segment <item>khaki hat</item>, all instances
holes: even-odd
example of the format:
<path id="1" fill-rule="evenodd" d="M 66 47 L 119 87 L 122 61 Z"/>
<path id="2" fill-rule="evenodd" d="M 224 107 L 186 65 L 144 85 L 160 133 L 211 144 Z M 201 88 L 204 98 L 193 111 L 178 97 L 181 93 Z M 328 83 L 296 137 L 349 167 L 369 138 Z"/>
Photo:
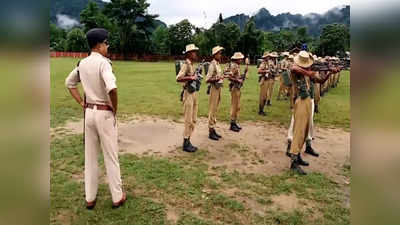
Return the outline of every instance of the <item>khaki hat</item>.
<path id="1" fill-rule="evenodd" d="M 212 55 L 214 55 L 223 50 L 224 50 L 224 48 L 220 46 L 217 46 L 213 48 L 212 51 Z"/>
<path id="2" fill-rule="evenodd" d="M 313 55 L 313 57 L 314 61 L 318 60 L 318 56 L 317 55 Z"/>
<path id="3" fill-rule="evenodd" d="M 193 44 L 190 44 L 186 46 L 186 49 L 184 53 L 185 54 L 191 51 L 197 51 L 200 49 Z"/>
<path id="4" fill-rule="evenodd" d="M 240 52 L 235 52 L 233 56 L 232 55 L 231 59 L 243 59 L 244 57 L 244 55 Z"/>
<path id="5" fill-rule="evenodd" d="M 277 53 L 275 52 L 273 52 L 267 55 L 270 57 L 274 57 L 275 58 L 279 57 Z"/>
<path id="6" fill-rule="evenodd" d="M 294 57 L 294 61 L 297 65 L 301 67 L 306 68 L 310 67 L 314 62 L 313 57 L 311 57 L 309 53 L 306 51 L 300 51 L 299 54 L 298 54 Z"/>
<path id="7" fill-rule="evenodd" d="M 294 56 L 293 55 L 289 55 L 288 58 L 292 60 L 294 59 Z"/>
<path id="8" fill-rule="evenodd" d="M 260 58 L 264 58 L 268 57 L 269 53 L 270 52 L 264 52 L 263 56 Z"/>
<path id="9" fill-rule="evenodd" d="M 285 56 L 289 56 L 291 54 L 288 52 L 284 52 L 280 55 Z"/>

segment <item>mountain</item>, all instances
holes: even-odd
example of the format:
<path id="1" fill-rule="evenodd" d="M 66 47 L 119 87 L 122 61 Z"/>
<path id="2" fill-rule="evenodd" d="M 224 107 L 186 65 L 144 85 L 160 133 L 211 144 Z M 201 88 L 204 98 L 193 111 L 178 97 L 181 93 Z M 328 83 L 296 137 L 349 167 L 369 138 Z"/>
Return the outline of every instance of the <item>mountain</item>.
<path id="1" fill-rule="evenodd" d="M 80 12 L 85 9 L 90 0 L 52 0 L 50 10 L 50 21 L 60 27 L 67 29 L 80 24 Z M 91 0 L 98 4 L 101 9 L 107 3 L 101 0 Z M 162 26 L 166 27 L 167 25 L 163 22 L 159 20 L 155 20 L 155 27 Z"/>
<path id="2" fill-rule="evenodd" d="M 255 23 L 257 28 L 266 31 L 278 31 L 281 29 L 289 28 L 293 28 L 303 26 L 307 27 L 310 34 L 317 37 L 320 33 L 324 25 L 334 23 L 346 24 L 346 25 L 350 26 L 350 5 L 340 7 L 335 7 L 323 14 L 311 13 L 306 15 L 286 13 L 282 13 L 275 16 L 271 15 L 269 11 L 265 8 L 261 8 L 253 17 Z M 246 23 L 250 20 L 250 16 L 243 14 L 237 14 L 237 15 L 229 17 L 223 20 L 227 23 L 232 22 L 238 24 L 241 30 L 243 30 Z"/>

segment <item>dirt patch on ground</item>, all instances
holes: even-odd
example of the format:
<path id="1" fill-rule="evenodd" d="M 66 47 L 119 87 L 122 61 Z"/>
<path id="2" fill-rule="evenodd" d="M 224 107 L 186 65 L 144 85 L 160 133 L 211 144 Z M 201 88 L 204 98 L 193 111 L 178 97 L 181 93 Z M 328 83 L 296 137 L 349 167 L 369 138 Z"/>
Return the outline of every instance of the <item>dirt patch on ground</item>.
<path id="1" fill-rule="evenodd" d="M 191 142 L 200 148 L 200 151 L 206 151 L 206 160 L 204 160 L 211 168 L 222 167 L 243 172 L 270 175 L 278 174 L 288 169 L 290 162 L 289 158 L 285 155 L 287 131 L 286 127 L 266 122 L 245 122 L 241 124 L 243 128 L 241 132 L 236 133 L 229 130 L 229 125 L 225 123 L 219 123 L 216 129 L 223 138 L 218 141 L 209 140 L 208 134 L 207 120 L 202 118 L 198 122 Z M 121 151 L 139 155 L 154 155 L 162 157 L 175 158 L 187 154 L 181 151 L 182 141 L 183 123 L 165 119 L 139 116 L 119 123 L 119 144 Z M 350 133 L 341 129 L 317 128 L 315 132 L 316 136 L 312 146 L 320 153 L 320 158 L 304 155 L 304 159 L 310 162 L 310 166 L 305 169 L 309 172 L 321 172 L 341 184 L 349 183 L 342 174 L 343 164 L 350 164 Z M 63 127 L 52 129 L 51 135 L 55 138 L 74 133 L 82 133 L 82 121 L 69 122 Z"/>

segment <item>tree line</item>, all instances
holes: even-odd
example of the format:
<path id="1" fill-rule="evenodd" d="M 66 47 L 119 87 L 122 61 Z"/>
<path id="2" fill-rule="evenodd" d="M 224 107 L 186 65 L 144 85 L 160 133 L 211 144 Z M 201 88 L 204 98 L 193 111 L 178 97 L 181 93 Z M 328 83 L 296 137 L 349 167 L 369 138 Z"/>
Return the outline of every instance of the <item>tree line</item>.
<path id="1" fill-rule="evenodd" d="M 150 4 L 145 0 L 113 0 L 105 4 L 104 8 L 100 8 L 95 2 L 90 1 L 85 9 L 81 11 L 80 18 L 81 26 L 66 30 L 61 29 L 54 24 L 50 23 L 50 49 L 57 51 L 65 51 L 84 52 L 89 51 L 84 34 L 89 30 L 96 27 L 103 27 L 110 31 L 109 43 L 111 52 L 127 54 L 129 53 L 148 54 L 180 55 L 187 44 L 194 43 L 200 48 L 199 55 L 209 55 L 212 48 L 217 45 L 224 46 L 226 56 L 232 56 L 234 52 L 239 51 L 246 55 L 256 56 L 261 55 L 265 51 L 287 51 L 306 43 L 310 51 L 320 56 L 331 55 L 341 55 L 350 50 L 350 36 L 349 27 L 343 24 L 331 24 L 324 26 L 319 37 L 313 38 L 308 32 L 306 27 L 300 27 L 270 32 L 263 31 L 256 28 L 253 17 L 247 22 L 243 31 L 233 22 L 225 23 L 221 14 L 216 22 L 208 29 L 196 27 L 186 19 L 167 27 L 156 22 L 157 15 L 152 15 L 146 12 Z"/>

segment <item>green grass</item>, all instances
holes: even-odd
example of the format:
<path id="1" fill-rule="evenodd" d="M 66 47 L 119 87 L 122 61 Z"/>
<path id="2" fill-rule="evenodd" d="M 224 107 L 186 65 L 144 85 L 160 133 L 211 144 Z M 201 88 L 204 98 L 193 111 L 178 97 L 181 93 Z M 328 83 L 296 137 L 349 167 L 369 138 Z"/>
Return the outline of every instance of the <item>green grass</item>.
<path id="1" fill-rule="evenodd" d="M 127 115 L 140 114 L 152 115 L 176 119 L 182 117 L 182 107 L 179 98 L 181 87 L 175 80 L 175 70 L 173 62 L 163 62 L 153 63 L 137 62 L 115 61 L 113 67 L 117 80 L 119 99 L 119 116 L 122 117 Z M 73 118 L 82 118 L 82 111 L 77 103 L 74 102 L 64 85 L 64 80 L 77 63 L 78 59 L 68 58 L 51 58 L 51 127 L 56 127 L 62 124 L 67 120 Z M 273 106 L 267 109 L 268 117 L 262 117 L 257 114 L 258 110 L 259 88 L 257 81 L 256 68 L 251 65 L 248 79 L 243 87 L 242 92 L 240 120 L 243 121 L 249 120 L 254 121 L 272 121 L 283 124 L 287 124 L 290 118 L 289 101 L 276 101 L 279 82 L 275 82 L 274 95 L 272 102 Z M 315 115 L 316 124 L 326 127 L 338 127 L 350 129 L 350 79 L 349 72 L 342 72 L 341 81 L 338 87 L 329 91 L 321 100 L 320 109 L 320 114 Z M 222 121 L 229 121 L 230 107 L 230 94 L 227 81 L 225 81 L 225 86 L 223 89 L 221 103 L 218 114 L 218 119 Z M 206 86 L 204 82 L 199 94 L 199 116 L 206 117 L 208 113 L 208 95 L 205 94 Z"/>
<path id="2" fill-rule="evenodd" d="M 54 139 L 51 143 L 51 199 L 50 224 L 133 224 L 137 225 L 152 224 L 183 224 L 187 225 L 240 224 L 252 225 L 263 224 L 350 224 L 350 211 L 344 205 L 340 186 L 323 175 L 318 173 L 312 173 L 306 176 L 293 175 L 289 172 L 273 176 L 266 176 L 258 174 L 248 174 L 219 168 L 211 174 L 208 167 L 199 162 L 207 156 L 207 150 L 202 150 L 203 154 L 186 155 L 173 159 L 149 157 L 140 157 L 129 154 L 120 155 L 120 160 L 124 189 L 128 194 L 128 203 L 118 210 L 111 210 L 111 197 L 108 190 L 108 186 L 103 179 L 100 183 L 98 197 L 98 203 L 94 211 L 89 211 L 84 208 L 84 187 L 83 180 L 84 152 L 82 142 L 82 135 L 73 135 L 58 139 Z M 312 202 L 313 208 L 300 209 L 289 212 L 283 212 L 270 208 L 273 204 L 271 198 L 278 195 L 295 193 L 299 200 Z M 241 200 L 242 197 L 266 206 L 267 210 L 262 214 L 255 213 L 250 206 Z M 167 220 L 168 208 L 174 208 L 178 218 L 175 222 Z M 236 188 L 234 195 L 227 195 L 224 191 L 232 188 Z M 100 155 L 100 168 L 104 171 L 103 162 Z"/>

